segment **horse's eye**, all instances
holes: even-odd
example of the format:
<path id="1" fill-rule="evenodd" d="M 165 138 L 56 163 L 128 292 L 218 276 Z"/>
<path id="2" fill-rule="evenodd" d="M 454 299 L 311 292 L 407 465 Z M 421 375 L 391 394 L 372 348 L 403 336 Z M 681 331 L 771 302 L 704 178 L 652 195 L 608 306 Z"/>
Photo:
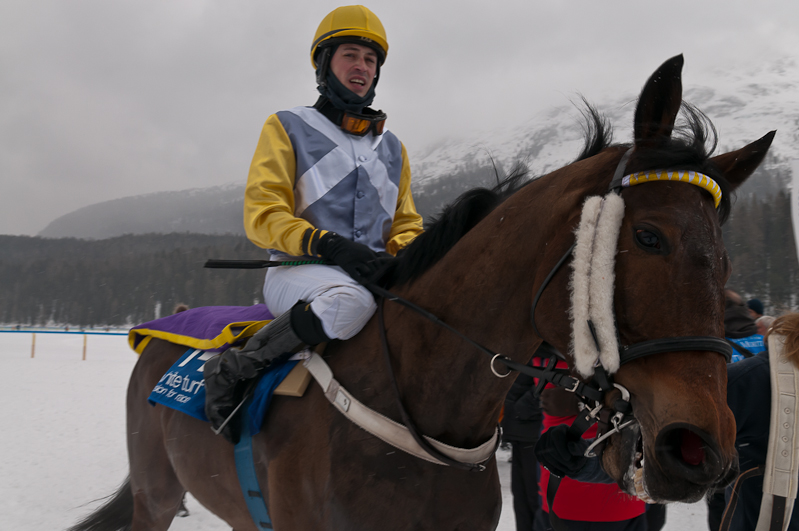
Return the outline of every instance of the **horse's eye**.
<path id="1" fill-rule="evenodd" d="M 661 246 L 660 239 L 658 235 L 650 231 L 642 229 L 638 229 L 636 232 L 636 239 L 639 244 L 645 248 L 660 250 Z"/>

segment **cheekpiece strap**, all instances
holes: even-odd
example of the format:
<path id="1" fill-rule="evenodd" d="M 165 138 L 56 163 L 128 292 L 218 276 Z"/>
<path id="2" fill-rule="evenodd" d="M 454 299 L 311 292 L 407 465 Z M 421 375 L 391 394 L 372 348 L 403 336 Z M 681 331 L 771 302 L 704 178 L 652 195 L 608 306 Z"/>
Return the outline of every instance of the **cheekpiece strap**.
<path id="1" fill-rule="evenodd" d="M 634 149 L 631 146 L 624 154 L 618 164 L 608 190 L 610 192 L 614 190 L 617 194 L 621 192 L 622 182 L 627 164 Z"/>

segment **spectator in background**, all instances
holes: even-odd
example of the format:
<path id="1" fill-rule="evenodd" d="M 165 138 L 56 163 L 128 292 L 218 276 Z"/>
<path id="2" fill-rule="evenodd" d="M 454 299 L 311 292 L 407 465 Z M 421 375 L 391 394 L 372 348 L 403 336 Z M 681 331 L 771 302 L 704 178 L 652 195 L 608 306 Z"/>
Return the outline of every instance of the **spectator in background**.
<path id="1" fill-rule="evenodd" d="M 758 332 L 758 328 L 752 316 L 750 307 L 744 304 L 743 299 L 733 290 L 725 289 L 725 314 L 724 318 L 725 338 L 733 347 L 733 352 L 731 362 L 735 363 L 751 357 L 765 350 L 763 335 Z M 706 500 L 708 507 L 708 523 L 710 531 L 718 531 L 726 504 L 724 489 L 717 489 L 708 493 Z M 752 298 L 749 303 L 756 301 L 760 311 L 763 311 L 760 301 Z"/>
<path id="2" fill-rule="evenodd" d="M 754 298 L 749 300 L 746 304 L 750 314 L 754 320 L 756 320 L 764 315 L 764 308 L 762 303 L 758 298 Z"/>
<path id="3" fill-rule="evenodd" d="M 755 323 L 757 327 L 759 334 L 765 337 L 769 329 L 773 324 L 775 320 L 775 317 L 769 316 L 764 315 L 756 319 Z"/>
<path id="4" fill-rule="evenodd" d="M 769 444 L 771 400 L 771 383 L 769 354 L 766 350 L 737 364 L 728 365 L 727 401 L 735 417 L 736 423 L 736 448 L 738 452 L 741 473 L 765 463 Z M 755 529 L 760 511 L 763 485 L 763 476 L 756 476 L 742 482 L 738 487 L 739 498 L 736 509 L 732 516 L 730 531 L 746 531 Z M 785 337 L 783 358 L 799 368 L 799 313 L 792 313 L 777 318 L 770 327 L 769 334 L 778 334 Z M 787 528 L 790 531 L 799 531 L 799 504 L 795 504 L 790 524 Z M 727 488 L 727 498 L 731 493 L 731 487 Z"/>
<path id="5" fill-rule="evenodd" d="M 555 514 L 559 517 L 570 531 L 648 531 L 648 526 L 644 502 L 631 497 L 619 489 L 615 483 L 586 483 L 563 476 L 553 502 Z M 563 389 L 549 386 L 541 395 L 544 431 L 563 424 L 571 425 L 579 411 L 580 403 L 575 394 Z M 541 506 L 535 516 L 534 531 L 547 531 L 551 529 L 549 518 L 549 509 L 546 498 L 550 472 L 543 467 L 540 471 L 539 489 L 541 494 Z M 582 436 L 587 439 L 593 439 L 596 435 L 596 424 Z M 558 367 L 566 367 L 565 362 L 559 362 Z"/>
<path id="6" fill-rule="evenodd" d="M 725 337 L 733 346 L 732 362 L 737 362 L 763 351 L 765 348 L 762 335 L 758 333 L 756 324 L 742 298 L 734 291 L 727 289 L 725 293 L 725 314 L 724 319 Z"/>
<path id="7" fill-rule="evenodd" d="M 511 487 L 517 531 L 532 531 L 534 516 L 539 506 L 538 487 L 538 464 L 534 451 L 540 434 L 542 417 L 539 402 L 534 393 L 536 383 L 533 377 L 520 373 L 507 395 L 504 403 L 503 432 L 503 441 L 509 441 L 511 448 Z"/>

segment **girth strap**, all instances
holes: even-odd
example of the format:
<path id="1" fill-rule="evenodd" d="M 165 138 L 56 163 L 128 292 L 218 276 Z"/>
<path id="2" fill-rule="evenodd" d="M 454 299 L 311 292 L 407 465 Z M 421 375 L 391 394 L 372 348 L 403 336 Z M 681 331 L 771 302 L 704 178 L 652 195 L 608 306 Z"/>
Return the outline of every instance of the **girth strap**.
<path id="1" fill-rule="evenodd" d="M 235 446 L 234 451 L 235 465 L 241 490 L 250 515 L 257 528 L 262 529 L 273 529 L 264 497 L 255 469 L 253 451 L 252 436 L 250 432 L 249 407 L 253 398 L 248 398 L 243 409 L 244 415 L 239 442 Z"/>

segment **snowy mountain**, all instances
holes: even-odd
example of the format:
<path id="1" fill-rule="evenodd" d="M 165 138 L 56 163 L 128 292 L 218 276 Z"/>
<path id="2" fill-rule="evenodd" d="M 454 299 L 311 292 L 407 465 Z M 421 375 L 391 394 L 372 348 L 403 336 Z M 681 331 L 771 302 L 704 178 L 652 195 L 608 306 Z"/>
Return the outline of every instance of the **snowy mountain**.
<path id="1" fill-rule="evenodd" d="M 490 185 L 494 180 L 494 166 L 506 172 L 518 161 L 527 163 L 533 175 L 543 175 L 568 163 L 580 152 L 583 141 L 582 117 L 579 106 L 565 105 L 545 110 L 521 120 L 516 126 L 484 132 L 472 139 L 448 139 L 410 156 L 414 178 L 414 196 L 419 210 L 426 218 L 438 212 L 442 206 L 470 187 Z M 795 59 L 783 59 L 735 72 L 705 72 L 706 82 L 702 85 L 685 84 L 683 98 L 706 114 L 716 127 L 719 141 L 717 153 L 736 149 L 776 129 L 777 134 L 769 156 L 756 177 L 748 182 L 738 194 L 768 195 L 785 188 L 790 178 L 792 161 L 799 160 L 799 65 Z M 142 195 L 91 205 L 56 219 L 39 234 L 46 237 L 106 238 L 129 233 L 165 232 L 241 233 L 243 182 L 219 187 Z M 615 142 L 630 142 L 634 107 L 638 92 L 632 90 L 614 99 L 590 102 L 613 124 Z"/>
<path id="2" fill-rule="evenodd" d="M 239 183 L 220 186 L 179 191 L 160 192 L 134 196 L 93 204 L 60 217 L 50 223 L 38 236 L 53 238 L 75 237 L 89 239 L 103 239 L 129 234 L 188 232 L 210 234 L 244 233 L 242 225 L 244 186 Z"/>
<path id="3" fill-rule="evenodd" d="M 718 154 L 739 148 L 776 128 L 777 135 L 763 170 L 781 175 L 782 183 L 764 182 L 751 184 L 759 194 L 773 192 L 775 186 L 784 186 L 792 160 L 799 160 L 799 65 L 795 59 L 783 59 L 738 72 L 708 72 L 707 76 L 713 80 L 706 86 L 686 84 L 682 98 L 705 113 L 718 130 Z M 534 175 L 543 175 L 572 161 L 581 150 L 583 142 L 582 118 L 580 113 L 581 101 L 577 106 L 567 105 L 549 109 L 512 128 L 487 131 L 478 138 L 445 141 L 412 159 L 415 182 L 421 192 L 441 186 L 441 179 L 449 180 L 448 176 L 474 172 L 479 167 L 487 183 L 493 174 L 492 163 L 499 163 L 506 171 L 516 160 L 527 163 Z M 633 115 L 638 94 L 631 91 L 610 102 L 589 102 L 608 118 L 614 129 L 614 142 L 631 142 Z"/>

